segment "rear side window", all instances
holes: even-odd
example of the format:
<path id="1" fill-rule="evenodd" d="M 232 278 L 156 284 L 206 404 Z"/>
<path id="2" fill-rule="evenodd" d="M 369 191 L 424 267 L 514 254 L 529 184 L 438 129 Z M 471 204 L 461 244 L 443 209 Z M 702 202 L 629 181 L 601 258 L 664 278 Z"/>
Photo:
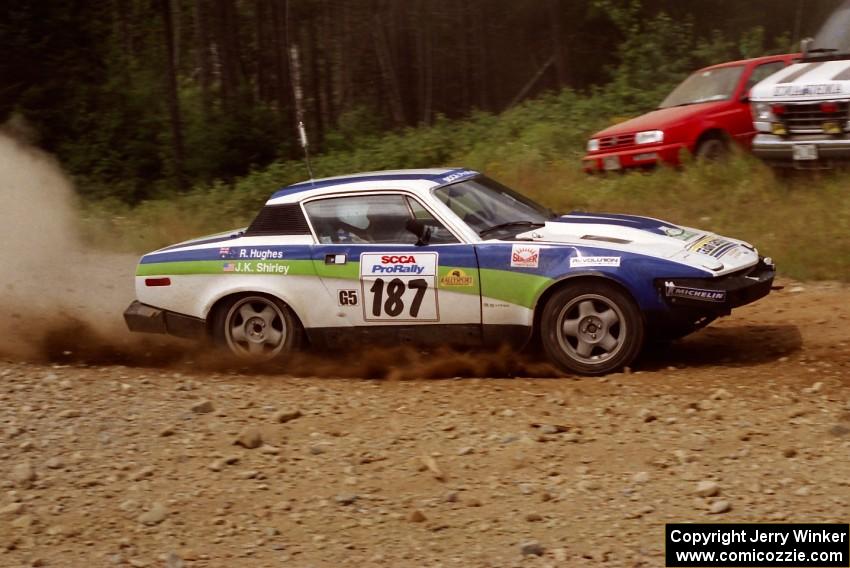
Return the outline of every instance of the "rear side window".
<path id="1" fill-rule="evenodd" d="M 268 205 L 263 208 L 245 232 L 245 236 L 297 235 L 309 235 L 310 231 L 301 208 L 298 204 L 284 204 L 280 205 Z"/>

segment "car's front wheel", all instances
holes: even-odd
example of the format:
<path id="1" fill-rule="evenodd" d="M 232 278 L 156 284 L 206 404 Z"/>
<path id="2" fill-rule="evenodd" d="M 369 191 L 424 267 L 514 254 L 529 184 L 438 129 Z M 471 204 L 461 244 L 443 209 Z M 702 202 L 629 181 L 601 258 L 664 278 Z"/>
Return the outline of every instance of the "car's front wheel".
<path id="1" fill-rule="evenodd" d="M 615 371 L 631 363 L 642 348 L 644 336 L 644 324 L 639 310 L 634 301 L 623 291 L 614 285 L 606 282 L 583 281 L 568 285 L 555 292 L 544 307 L 541 319 L 541 337 L 544 348 L 549 358 L 565 371 L 588 375 L 601 375 Z"/>
<path id="2" fill-rule="evenodd" d="M 216 311 L 213 323 L 213 335 L 217 343 L 225 348 L 233 355 L 244 360 L 254 362 L 263 362 L 270 361 L 297 347 L 300 341 L 301 329 L 300 323 L 288 307 L 276 298 L 263 295 L 248 295 L 234 297 L 225 301 Z"/>

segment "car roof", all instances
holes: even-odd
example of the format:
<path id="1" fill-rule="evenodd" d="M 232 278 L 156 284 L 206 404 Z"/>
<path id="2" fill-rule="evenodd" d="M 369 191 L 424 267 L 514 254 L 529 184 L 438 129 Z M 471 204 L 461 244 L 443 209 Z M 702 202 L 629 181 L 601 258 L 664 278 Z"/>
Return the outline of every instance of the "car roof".
<path id="1" fill-rule="evenodd" d="M 713 69 L 740 65 L 755 64 L 772 61 L 782 61 L 790 58 L 799 57 L 799 54 L 779 54 L 777 55 L 772 55 L 725 62 L 704 67 L 695 71 L 694 73 L 707 70 Z"/>
<path id="2" fill-rule="evenodd" d="M 424 192 L 438 186 L 476 176 L 479 172 L 465 168 L 431 168 L 429 169 L 412 169 L 373 171 L 304 181 L 281 188 L 272 195 L 266 204 L 279 204 L 300 201 L 311 196 L 332 193 L 339 190 L 400 189 L 416 192 Z"/>

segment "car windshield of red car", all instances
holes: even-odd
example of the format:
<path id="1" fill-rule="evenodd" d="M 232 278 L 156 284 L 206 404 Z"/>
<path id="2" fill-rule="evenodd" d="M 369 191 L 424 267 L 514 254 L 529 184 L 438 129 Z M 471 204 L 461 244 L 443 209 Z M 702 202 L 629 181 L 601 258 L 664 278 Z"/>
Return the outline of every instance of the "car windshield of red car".
<path id="1" fill-rule="evenodd" d="M 726 100 L 730 99 L 734 92 L 743 71 L 744 66 L 731 66 L 699 71 L 691 75 L 671 92 L 658 108 L 666 108 L 685 105 Z"/>

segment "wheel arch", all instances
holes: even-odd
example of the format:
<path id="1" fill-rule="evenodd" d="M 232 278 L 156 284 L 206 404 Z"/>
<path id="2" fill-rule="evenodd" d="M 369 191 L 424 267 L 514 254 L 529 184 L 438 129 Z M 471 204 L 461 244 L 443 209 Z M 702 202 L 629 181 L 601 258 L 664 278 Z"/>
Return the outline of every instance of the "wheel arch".
<path id="1" fill-rule="evenodd" d="M 303 321 L 292 305 L 279 295 L 267 291 L 257 290 L 235 290 L 224 293 L 210 303 L 205 315 L 206 332 L 208 337 L 212 337 L 213 331 L 213 324 L 216 312 L 228 301 L 247 296 L 261 296 L 276 300 L 282 303 L 290 312 L 302 329 L 304 328 Z"/>
<path id="2" fill-rule="evenodd" d="M 692 153 L 696 154 L 701 144 L 706 141 L 712 139 L 722 140 L 723 142 L 728 145 L 733 141 L 733 137 L 724 128 L 714 125 L 707 127 L 699 134 L 693 144 Z"/>
<path id="3" fill-rule="evenodd" d="M 638 306 L 638 310 L 645 325 L 646 317 L 637 300 L 634 295 L 624 283 L 609 274 L 600 272 L 590 272 L 571 275 L 559 279 L 552 283 L 540 294 L 534 307 L 533 320 L 533 335 L 535 339 L 540 334 L 540 322 L 545 306 L 553 295 L 560 290 L 568 286 L 583 282 L 601 281 L 614 286 L 620 290 Z"/>

